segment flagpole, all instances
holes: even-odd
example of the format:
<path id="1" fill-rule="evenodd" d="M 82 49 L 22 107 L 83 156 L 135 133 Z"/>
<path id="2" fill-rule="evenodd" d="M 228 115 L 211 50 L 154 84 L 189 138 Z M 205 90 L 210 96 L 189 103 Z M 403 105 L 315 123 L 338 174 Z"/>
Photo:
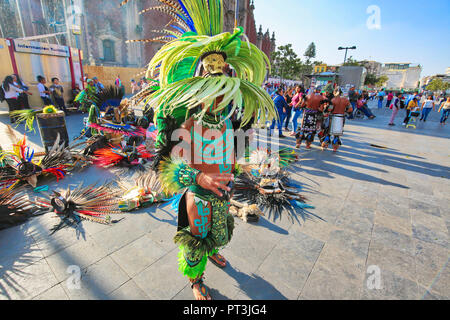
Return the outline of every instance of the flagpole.
<path id="1" fill-rule="evenodd" d="M 234 28 L 236 29 L 238 25 L 239 8 L 239 0 L 236 0 L 235 16 L 235 24 Z"/>

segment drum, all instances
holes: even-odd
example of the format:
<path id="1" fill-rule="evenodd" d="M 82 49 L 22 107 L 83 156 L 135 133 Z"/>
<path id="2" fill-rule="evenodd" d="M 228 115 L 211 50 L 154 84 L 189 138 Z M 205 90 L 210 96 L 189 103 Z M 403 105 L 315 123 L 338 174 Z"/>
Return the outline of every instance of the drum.
<path id="1" fill-rule="evenodd" d="M 37 114 L 37 120 L 40 132 L 42 142 L 46 152 L 53 147 L 59 132 L 60 138 L 60 143 L 67 147 L 69 144 L 69 139 L 65 119 L 65 114 L 63 111 L 59 111 L 56 113 L 51 113 L 47 114 L 41 113 Z"/>
<path id="2" fill-rule="evenodd" d="M 344 132 L 344 122 L 345 118 L 344 115 L 337 114 L 333 114 L 335 115 L 332 115 L 331 126 L 330 134 L 334 136 L 342 136 Z"/>

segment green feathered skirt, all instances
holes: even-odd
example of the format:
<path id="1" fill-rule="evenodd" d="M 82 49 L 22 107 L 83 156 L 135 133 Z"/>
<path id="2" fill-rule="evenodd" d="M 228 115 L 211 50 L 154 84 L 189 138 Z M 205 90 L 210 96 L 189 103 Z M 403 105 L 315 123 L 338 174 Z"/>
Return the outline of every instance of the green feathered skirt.
<path id="1" fill-rule="evenodd" d="M 203 275 L 206 268 L 207 261 L 207 257 L 215 255 L 220 249 L 228 244 L 232 237 L 234 226 L 234 218 L 229 212 L 230 203 L 219 199 L 215 196 L 194 194 L 195 198 L 195 209 L 198 211 L 193 214 L 198 219 L 194 219 L 193 230 L 188 226 L 179 230 L 174 238 L 174 242 L 179 245 L 180 249 L 178 256 L 179 266 L 179 271 L 185 276 L 191 279 L 196 279 Z M 186 201 L 181 201 L 179 211 L 182 212 L 187 212 Z"/>

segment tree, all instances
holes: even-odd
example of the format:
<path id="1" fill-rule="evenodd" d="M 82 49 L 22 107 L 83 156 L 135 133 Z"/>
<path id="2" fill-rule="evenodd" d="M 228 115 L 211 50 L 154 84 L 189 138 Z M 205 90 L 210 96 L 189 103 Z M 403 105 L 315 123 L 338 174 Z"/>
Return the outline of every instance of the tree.
<path id="1" fill-rule="evenodd" d="M 375 86 L 379 79 L 376 75 L 372 73 L 368 73 L 366 77 L 365 82 L 364 84 L 366 85 L 370 85 Z"/>
<path id="2" fill-rule="evenodd" d="M 440 91 L 445 91 L 449 89 L 450 89 L 450 83 L 446 82 L 445 82 L 441 79 L 434 79 L 426 86 L 426 90 L 435 92 Z"/>
<path id="3" fill-rule="evenodd" d="M 278 50 L 272 54 L 273 66 L 273 75 L 281 78 L 290 79 L 294 80 L 298 78 L 301 71 L 301 67 L 302 63 L 300 58 L 298 56 L 294 51 L 291 44 L 286 45 L 278 47 Z"/>
<path id="4" fill-rule="evenodd" d="M 343 65 L 346 66 L 361 66 L 361 63 L 354 59 L 353 58 L 351 55 L 347 60 L 345 64 Z"/>
<path id="5" fill-rule="evenodd" d="M 378 87 L 383 87 L 389 79 L 386 75 L 384 75 L 380 76 L 377 80 L 376 85 Z"/>
<path id="6" fill-rule="evenodd" d="M 309 65 L 312 59 L 316 57 L 316 46 L 314 42 L 312 42 L 307 48 L 304 54 L 304 55 L 306 58 L 306 64 Z"/>

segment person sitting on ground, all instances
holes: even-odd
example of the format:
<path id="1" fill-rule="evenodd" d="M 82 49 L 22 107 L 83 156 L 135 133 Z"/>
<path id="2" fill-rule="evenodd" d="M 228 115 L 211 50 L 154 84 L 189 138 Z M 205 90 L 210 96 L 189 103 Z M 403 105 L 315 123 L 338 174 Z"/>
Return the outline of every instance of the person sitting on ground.
<path id="1" fill-rule="evenodd" d="M 357 101 L 357 108 L 363 112 L 368 118 L 372 120 L 373 119 L 376 117 L 367 106 L 367 101 L 364 96 L 365 95 L 361 95 Z"/>

